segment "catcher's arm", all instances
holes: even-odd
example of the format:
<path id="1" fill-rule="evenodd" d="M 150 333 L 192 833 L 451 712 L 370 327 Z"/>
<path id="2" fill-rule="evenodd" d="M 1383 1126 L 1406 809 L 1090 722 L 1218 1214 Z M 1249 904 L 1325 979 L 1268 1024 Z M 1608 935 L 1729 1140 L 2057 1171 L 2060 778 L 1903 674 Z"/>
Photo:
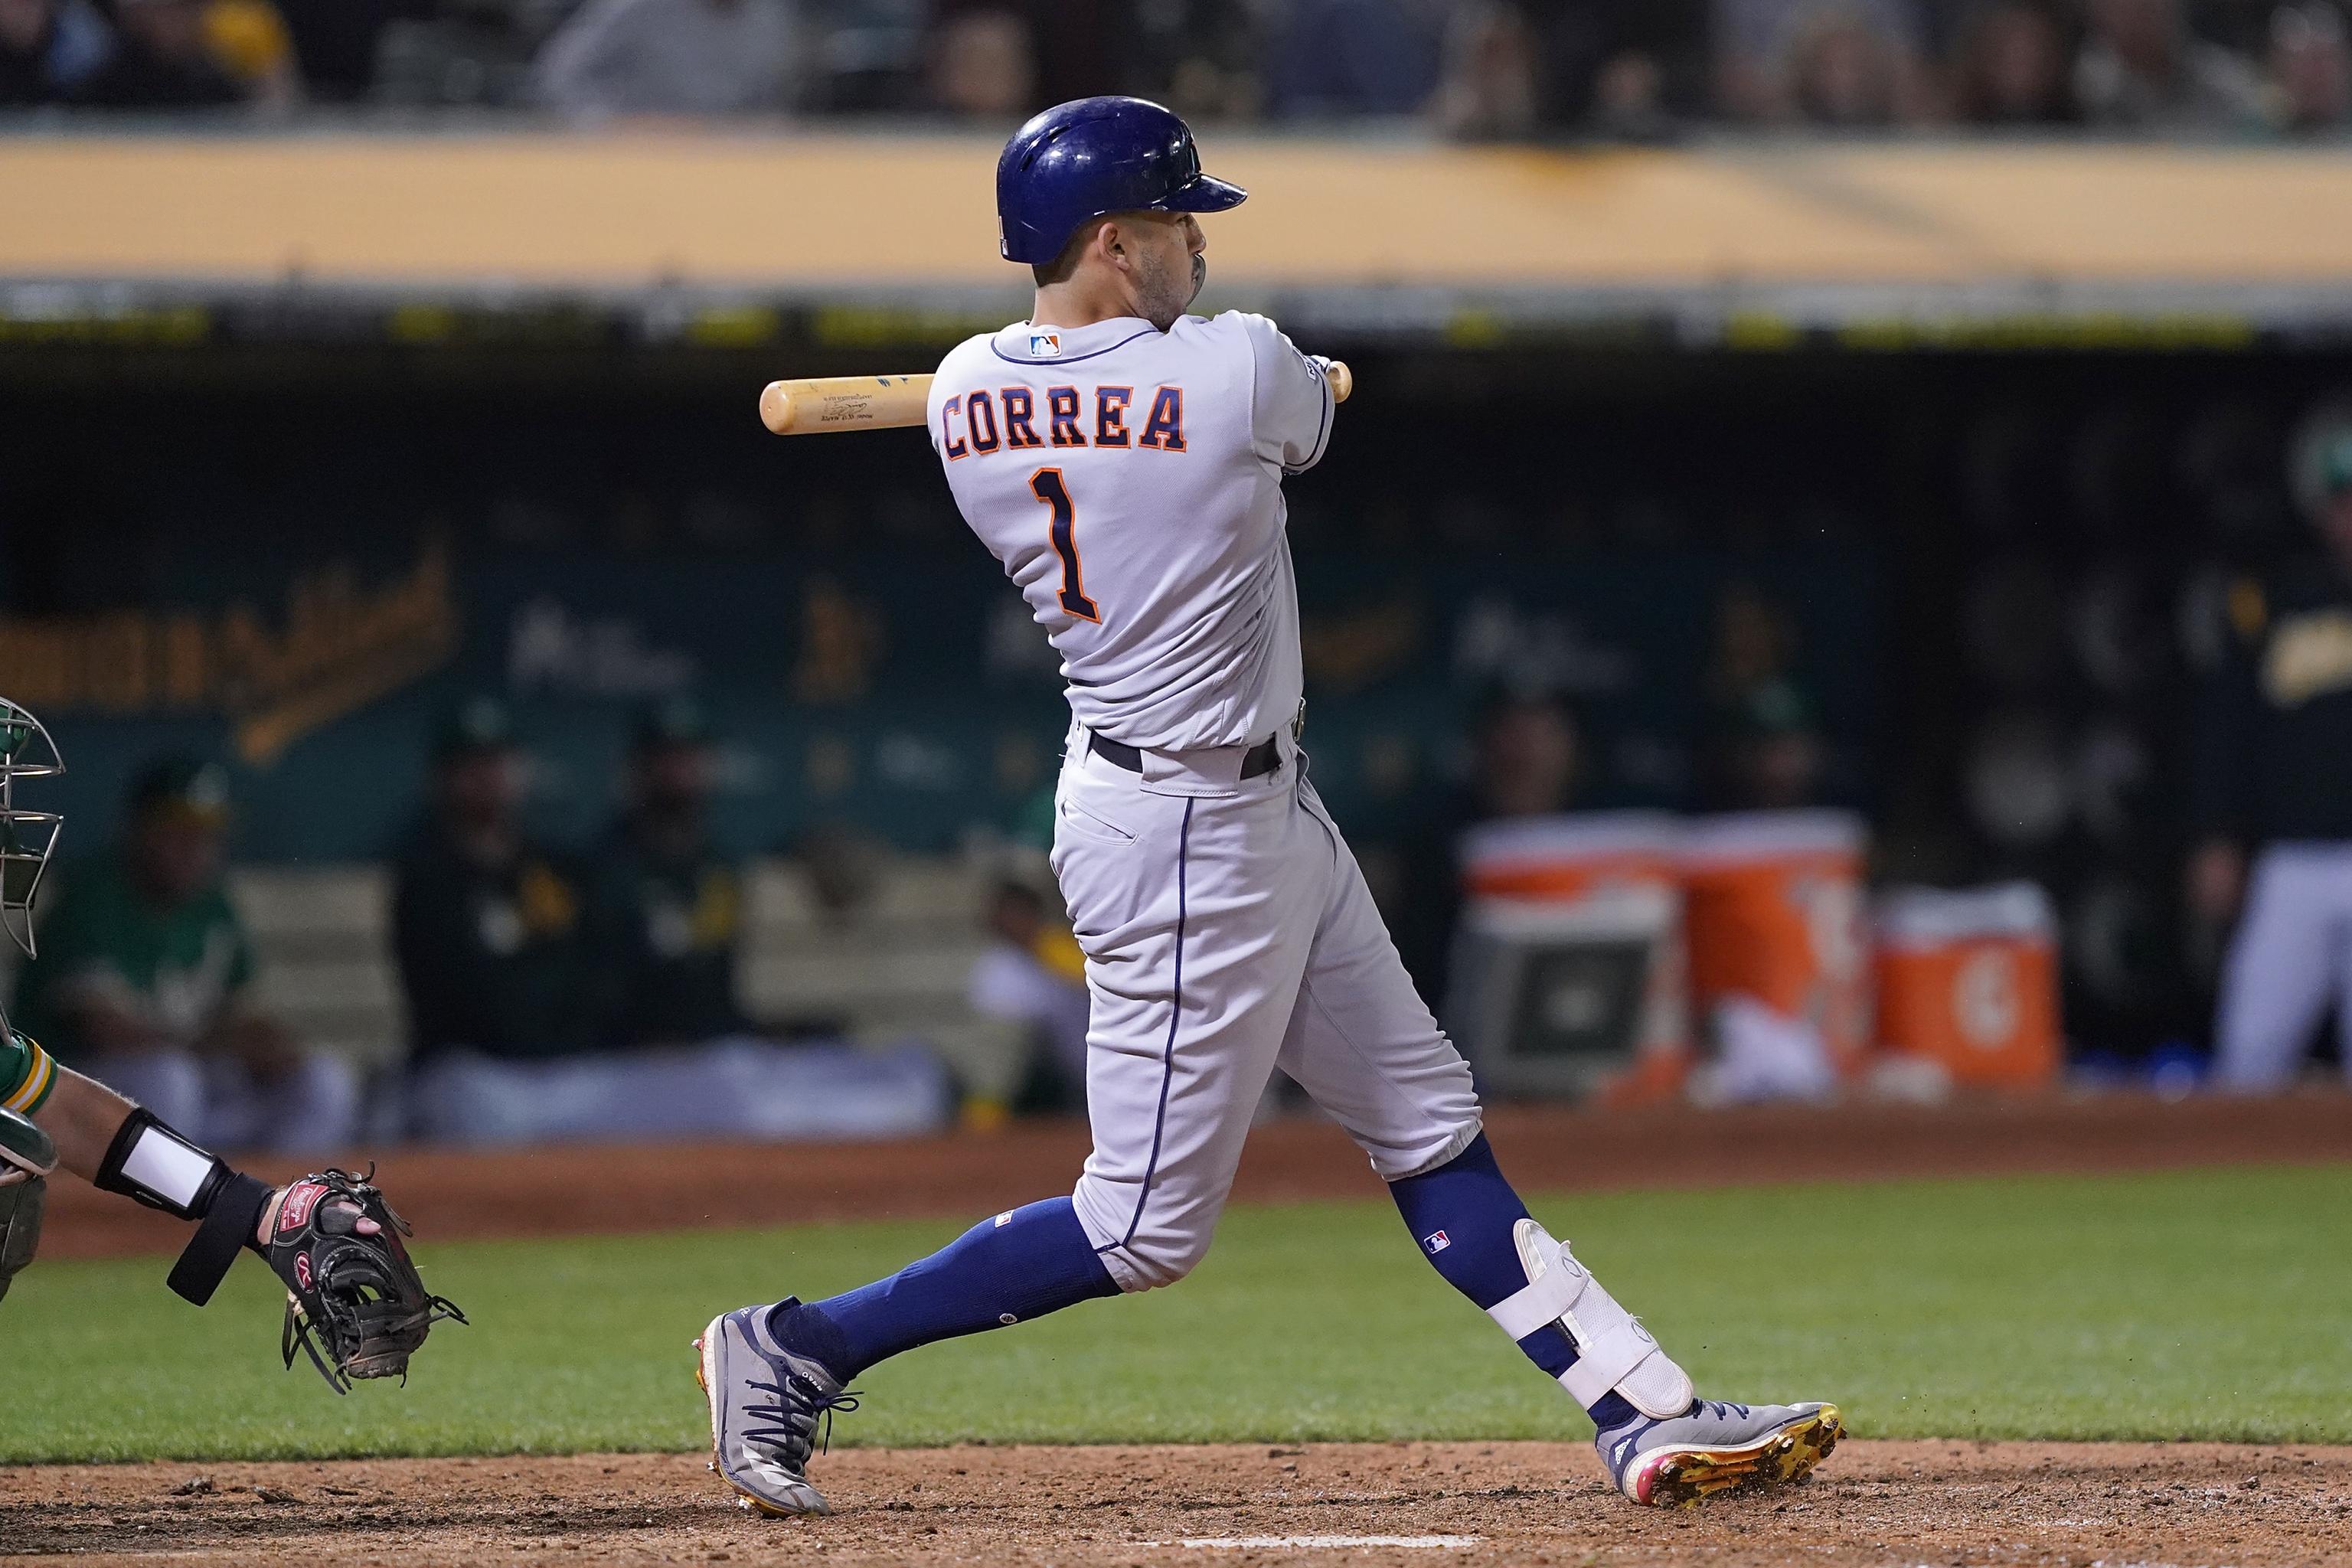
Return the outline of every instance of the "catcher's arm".
<path id="1" fill-rule="evenodd" d="M 97 1081 L 43 1057 L 37 1058 L 36 1071 L 50 1075 L 51 1081 L 29 1117 L 54 1142 L 58 1167 L 100 1186 L 109 1149 L 140 1108 L 131 1101 Z M 267 1201 L 257 1213 L 251 1237 L 257 1246 L 266 1243 L 281 1191 L 266 1188 Z"/>
<path id="2" fill-rule="evenodd" d="M 114 1135 L 136 1109 L 131 1101 L 90 1079 L 52 1062 L 54 1082 L 44 1103 L 32 1115 L 32 1120 L 48 1134 L 57 1147 L 59 1166 L 87 1181 L 95 1182 Z"/>
<path id="3" fill-rule="evenodd" d="M 266 1260 L 289 1292 L 283 1351 L 289 1367 L 299 1344 L 340 1393 L 352 1378 L 404 1375 L 408 1358 L 436 1321 L 465 1319 L 455 1306 L 425 1290 L 401 1239 L 408 1229 L 370 1179 L 331 1170 L 278 1189 L 237 1171 L 103 1084 L 45 1060 L 55 1078 L 31 1118 L 55 1142 L 59 1165 L 96 1185 L 196 1223 L 198 1229 L 168 1277 L 173 1289 L 198 1306 L 207 1303 L 241 1250 L 251 1249 Z M 325 1356 L 311 1340 L 326 1341 Z"/>

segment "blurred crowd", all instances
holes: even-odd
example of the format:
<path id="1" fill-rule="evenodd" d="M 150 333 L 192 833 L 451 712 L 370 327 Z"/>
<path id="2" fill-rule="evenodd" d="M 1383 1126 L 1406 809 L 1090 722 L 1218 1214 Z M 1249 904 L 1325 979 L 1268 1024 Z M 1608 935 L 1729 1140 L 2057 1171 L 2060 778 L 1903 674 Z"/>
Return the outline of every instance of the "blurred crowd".
<path id="1" fill-rule="evenodd" d="M 1291 125 L 1410 118 L 1464 140 L 1665 139 L 1706 125 L 1800 126 L 1845 130 L 2080 128 L 2110 134 L 2290 137 L 2341 129 L 2352 110 L 2352 46 L 2339 0 L 1112 0 L 1076 6 L 1034 0 L 0 0 L 0 105 L 184 110 L 328 104 L 534 110 L 570 118 L 782 114 L 920 116 L 1001 129 L 1051 102 L 1112 89 L 1153 96 L 1202 121 Z"/>

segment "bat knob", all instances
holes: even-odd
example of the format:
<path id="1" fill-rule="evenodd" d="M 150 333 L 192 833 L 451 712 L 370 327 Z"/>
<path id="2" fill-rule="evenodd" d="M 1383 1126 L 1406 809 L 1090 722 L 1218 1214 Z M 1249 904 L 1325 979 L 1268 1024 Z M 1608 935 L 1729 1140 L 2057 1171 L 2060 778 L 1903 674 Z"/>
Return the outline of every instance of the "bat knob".
<path id="1" fill-rule="evenodd" d="M 792 390 L 785 382 L 778 381 L 767 384 L 761 395 L 759 405 L 761 423 L 772 434 L 782 435 L 792 433 L 794 417 L 794 399 Z"/>
<path id="2" fill-rule="evenodd" d="M 1352 374 L 1346 363 L 1335 360 L 1329 362 L 1326 373 L 1335 403 L 1345 403 L 1352 393 Z"/>

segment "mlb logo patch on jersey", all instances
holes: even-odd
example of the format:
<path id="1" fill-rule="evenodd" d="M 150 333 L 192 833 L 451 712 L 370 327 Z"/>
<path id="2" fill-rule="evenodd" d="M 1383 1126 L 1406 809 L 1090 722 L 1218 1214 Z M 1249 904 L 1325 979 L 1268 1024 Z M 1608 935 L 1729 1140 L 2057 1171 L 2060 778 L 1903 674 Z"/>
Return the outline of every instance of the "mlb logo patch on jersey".
<path id="1" fill-rule="evenodd" d="M 1029 353 L 1032 357 L 1038 358 L 1058 357 L 1061 352 L 1059 334 L 1055 332 L 1031 333 L 1029 340 Z"/>
<path id="2" fill-rule="evenodd" d="M 1449 1247 L 1451 1244 L 1450 1238 L 1444 1230 L 1440 1229 L 1423 1238 L 1425 1249 L 1430 1255 L 1434 1255 Z"/>

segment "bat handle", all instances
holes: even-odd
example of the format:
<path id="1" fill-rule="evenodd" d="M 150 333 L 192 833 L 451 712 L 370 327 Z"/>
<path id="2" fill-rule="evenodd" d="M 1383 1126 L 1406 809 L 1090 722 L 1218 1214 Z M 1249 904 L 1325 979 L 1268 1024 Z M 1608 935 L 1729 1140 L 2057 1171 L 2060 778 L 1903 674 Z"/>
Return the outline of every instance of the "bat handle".
<path id="1" fill-rule="evenodd" d="M 1352 373 L 1345 363 L 1335 360 L 1327 361 L 1326 376 L 1331 388 L 1334 403 L 1345 403 L 1352 393 Z"/>

